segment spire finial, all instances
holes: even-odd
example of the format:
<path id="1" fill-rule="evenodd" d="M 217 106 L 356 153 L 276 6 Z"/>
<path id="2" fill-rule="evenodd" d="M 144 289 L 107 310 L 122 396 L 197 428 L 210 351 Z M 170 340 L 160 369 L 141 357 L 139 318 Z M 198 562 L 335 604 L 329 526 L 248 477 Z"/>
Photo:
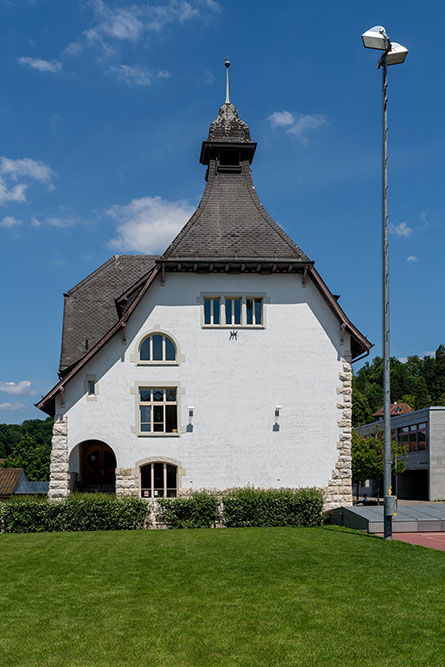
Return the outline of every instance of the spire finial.
<path id="1" fill-rule="evenodd" d="M 225 58 L 226 76 L 226 98 L 225 103 L 230 103 L 229 90 L 229 72 L 230 62 L 229 58 Z"/>

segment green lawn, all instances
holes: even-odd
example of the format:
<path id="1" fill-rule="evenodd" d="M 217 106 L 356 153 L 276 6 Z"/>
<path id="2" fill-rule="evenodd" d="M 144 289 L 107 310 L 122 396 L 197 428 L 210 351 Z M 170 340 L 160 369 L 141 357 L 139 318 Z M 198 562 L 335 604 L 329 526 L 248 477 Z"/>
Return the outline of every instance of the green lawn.
<path id="1" fill-rule="evenodd" d="M 367 666 L 444 665 L 445 553 L 363 535 L 355 532 L 326 527 L 200 530 L 0 535 L 0 665 L 176 665 L 187 666 L 210 665 L 348 665 Z"/>

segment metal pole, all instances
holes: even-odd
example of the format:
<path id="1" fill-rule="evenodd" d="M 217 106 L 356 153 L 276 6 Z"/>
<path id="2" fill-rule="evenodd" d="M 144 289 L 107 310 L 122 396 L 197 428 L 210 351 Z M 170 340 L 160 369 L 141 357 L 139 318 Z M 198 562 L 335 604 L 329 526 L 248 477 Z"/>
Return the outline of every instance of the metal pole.
<path id="1" fill-rule="evenodd" d="M 384 405 L 384 535 L 385 539 L 392 540 L 392 516 L 389 512 L 389 497 L 391 493 L 391 469 L 392 465 L 391 442 L 390 387 L 390 346 L 389 297 L 389 249 L 388 226 L 388 147 L 387 136 L 388 132 L 387 119 L 388 93 L 386 53 L 383 57 L 382 72 L 383 76 L 382 81 L 383 122 L 382 151 L 382 230 L 383 252 L 383 359 L 384 366 L 383 373 Z"/>

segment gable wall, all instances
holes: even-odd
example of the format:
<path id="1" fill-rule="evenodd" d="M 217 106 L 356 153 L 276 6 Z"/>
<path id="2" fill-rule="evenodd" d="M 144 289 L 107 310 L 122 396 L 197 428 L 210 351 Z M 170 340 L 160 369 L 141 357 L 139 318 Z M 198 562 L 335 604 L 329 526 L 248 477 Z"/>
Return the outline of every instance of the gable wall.
<path id="1" fill-rule="evenodd" d="M 88 439 L 104 440 L 116 453 L 118 468 L 133 469 L 137 461 L 147 458 L 170 459 L 179 462 L 183 469 L 182 489 L 212 488 L 217 489 L 249 485 L 271 487 L 327 486 L 339 456 L 337 444 L 344 429 L 337 424 L 342 417 L 337 389 L 341 384 L 339 377 L 344 370 L 344 359 L 349 360 L 349 336 L 345 335 L 344 345 L 340 347 L 340 325 L 311 281 L 304 289 L 299 275 L 168 274 L 165 287 L 158 278 L 128 322 L 126 346 L 118 333 L 65 387 L 65 409 L 57 404 L 58 413 L 68 417 L 68 450 L 71 454 L 71 470 L 78 469 L 76 445 Z M 219 293 L 223 296 L 238 293 L 249 295 L 265 293 L 265 328 L 256 330 L 238 329 L 238 341 L 229 341 L 229 329 L 202 329 L 201 308 L 197 301 L 200 294 Z M 137 385 L 154 387 L 169 383 L 178 385 L 180 436 L 137 436 Z M 181 362 L 176 366 L 139 366 L 134 362 L 140 338 L 158 328 L 176 339 Z M 97 380 L 97 398 L 86 397 L 86 379 L 94 376 Z M 189 405 L 194 407 L 193 432 L 186 432 Z M 283 406 L 279 419 L 280 431 L 273 430 L 276 405 Z"/>

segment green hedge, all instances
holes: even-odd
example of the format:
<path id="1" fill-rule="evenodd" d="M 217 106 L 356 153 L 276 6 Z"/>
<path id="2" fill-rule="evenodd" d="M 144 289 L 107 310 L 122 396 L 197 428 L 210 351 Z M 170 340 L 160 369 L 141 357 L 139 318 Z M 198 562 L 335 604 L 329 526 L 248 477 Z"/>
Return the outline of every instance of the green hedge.
<path id="1" fill-rule="evenodd" d="M 212 527 L 219 519 L 218 503 L 222 505 L 222 523 L 228 527 L 269 526 L 315 526 L 323 523 L 323 494 L 315 489 L 287 490 L 266 490 L 247 488 L 230 491 L 221 498 L 214 494 L 201 492 L 184 497 L 157 499 L 157 521 L 171 528 L 189 528 Z M 98 494 L 73 494 L 63 501 L 50 503 L 46 498 L 24 497 L 0 502 L 0 532 L 15 533 L 34 532 L 116 530 L 142 529 L 151 526 L 151 505 L 144 500 L 136 497 L 118 498 L 114 495 Z"/>
<path id="2" fill-rule="evenodd" d="M 227 527 L 239 527 L 308 526 L 317 526 L 323 524 L 323 495 L 321 491 L 314 489 L 302 489 L 298 490 L 282 489 L 270 489 L 266 490 L 250 488 L 240 488 L 227 493 L 223 499 L 223 512 L 224 522 Z"/>
<path id="3" fill-rule="evenodd" d="M 115 530 L 143 529 L 147 520 L 148 510 L 147 503 L 141 499 L 132 497 L 118 498 L 112 495 L 100 494 L 73 494 L 63 501 L 59 502 L 51 502 L 44 498 L 38 498 L 28 497 L 11 499 L 0 503 L 0 532 L 15 533 L 35 532 Z"/>
<path id="4" fill-rule="evenodd" d="M 172 528 L 192 528 L 211 527 L 217 521 L 218 515 L 218 500 L 215 494 L 201 492 L 185 497 L 163 498 L 158 499 L 159 513 L 157 518 L 159 522 L 163 523 Z"/>

